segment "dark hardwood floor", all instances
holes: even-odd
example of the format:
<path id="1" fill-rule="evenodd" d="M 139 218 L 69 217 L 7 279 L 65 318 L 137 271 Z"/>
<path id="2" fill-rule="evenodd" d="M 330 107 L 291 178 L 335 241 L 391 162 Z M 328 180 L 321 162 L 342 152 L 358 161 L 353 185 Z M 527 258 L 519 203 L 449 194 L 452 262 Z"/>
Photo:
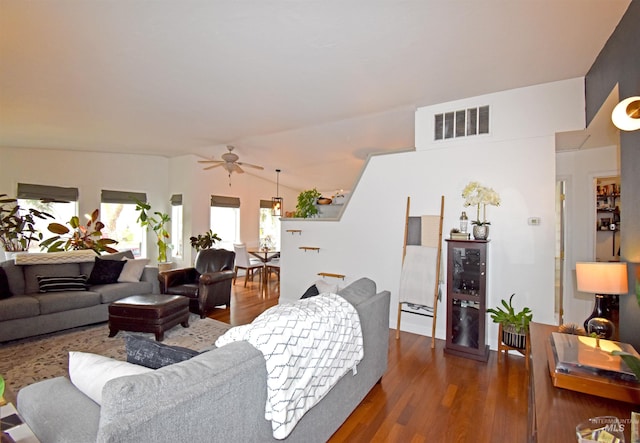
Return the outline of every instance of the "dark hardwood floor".
<path id="1" fill-rule="evenodd" d="M 338 431 L 332 436 L 331 442 L 527 442 L 527 395 L 528 377 L 523 358 L 515 353 L 498 358 L 498 354 L 492 350 L 487 364 L 443 353 L 444 342 L 437 339 L 435 349 L 430 349 L 431 338 L 402 332 L 399 340 L 395 340 L 395 330 L 390 329 L 388 369 L 380 384 L 376 385 Z M 279 293 L 274 282 L 266 296 L 259 294 L 257 283 L 248 283 L 246 290 L 239 278 L 232 291 L 231 309 L 219 309 L 209 317 L 234 325 L 247 324 L 266 309 L 277 303 Z"/>

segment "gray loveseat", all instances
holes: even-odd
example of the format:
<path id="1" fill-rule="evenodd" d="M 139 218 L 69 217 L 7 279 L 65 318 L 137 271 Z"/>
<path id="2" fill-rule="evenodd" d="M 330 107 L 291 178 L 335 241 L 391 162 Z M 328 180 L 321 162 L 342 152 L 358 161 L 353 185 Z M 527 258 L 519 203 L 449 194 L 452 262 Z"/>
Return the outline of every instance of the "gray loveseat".
<path id="1" fill-rule="evenodd" d="M 264 419 L 267 390 L 266 364 L 262 354 L 247 342 L 242 341 L 204 352 L 186 361 L 163 367 L 148 373 L 116 378 L 106 383 L 102 391 L 102 407 L 81 393 L 65 376 L 39 382 L 23 388 L 18 394 L 18 410 L 42 442 L 63 442 L 190 442 L 273 442 L 271 423 Z M 357 376 L 347 373 L 329 393 L 301 419 L 285 441 L 308 442 L 324 442 L 339 428 L 386 371 L 389 334 L 389 310 L 390 294 L 387 290 L 376 293 L 376 284 L 363 277 L 338 293 L 355 306 L 360 318 L 363 333 L 364 357 L 358 366 Z"/>
<path id="2" fill-rule="evenodd" d="M 41 293 L 37 276 L 78 276 L 82 274 L 90 276 L 94 266 L 94 262 L 16 265 L 13 261 L 4 261 L 0 265 L 5 271 L 12 297 L 0 300 L 0 342 L 22 338 L 100 322 L 108 321 L 108 305 L 112 302 L 130 295 L 159 293 L 158 274 L 157 268 L 145 267 L 140 281 L 95 285 L 90 286 L 87 291 L 62 291 Z M 124 257 L 133 258 L 131 251 L 100 256 L 101 259 L 120 260 Z"/>

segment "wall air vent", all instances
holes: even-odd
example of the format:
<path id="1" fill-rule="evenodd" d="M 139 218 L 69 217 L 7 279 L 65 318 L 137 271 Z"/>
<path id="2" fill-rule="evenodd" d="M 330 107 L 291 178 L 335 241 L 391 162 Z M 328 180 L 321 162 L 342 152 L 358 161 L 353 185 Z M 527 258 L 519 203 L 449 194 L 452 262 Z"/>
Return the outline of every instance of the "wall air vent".
<path id="1" fill-rule="evenodd" d="M 434 126 L 434 140 L 442 140 L 489 133 L 489 106 L 481 106 L 483 107 L 472 108 L 438 114 L 435 115 Z"/>

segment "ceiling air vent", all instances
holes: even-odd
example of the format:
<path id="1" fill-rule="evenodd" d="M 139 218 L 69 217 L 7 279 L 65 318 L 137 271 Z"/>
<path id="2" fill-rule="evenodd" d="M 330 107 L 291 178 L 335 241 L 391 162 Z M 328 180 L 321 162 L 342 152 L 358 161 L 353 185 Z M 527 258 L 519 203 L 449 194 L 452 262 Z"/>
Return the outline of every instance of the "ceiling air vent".
<path id="1" fill-rule="evenodd" d="M 472 108 L 439 114 L 435 114 L 434 135 L 434 140 L 441 140 L 489 133 L 489 106 L 483 106 L 482 107 Z"/>

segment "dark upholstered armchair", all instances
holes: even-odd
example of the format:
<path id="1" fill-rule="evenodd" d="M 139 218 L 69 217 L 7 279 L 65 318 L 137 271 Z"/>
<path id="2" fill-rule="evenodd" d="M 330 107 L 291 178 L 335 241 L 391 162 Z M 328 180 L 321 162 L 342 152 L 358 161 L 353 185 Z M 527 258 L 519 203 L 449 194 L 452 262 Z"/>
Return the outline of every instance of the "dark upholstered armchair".
<path id="1" fill-rule="evenodd" d="M 210 310 L 216 306 L 225 305 L 230 308 L 231 287 L 232 281 L 235 275 L 234 270 L 235 252 L 222 249 L 204 249 L 197 253 L 194 268 L 183 268 L 160 272 L 158 276 L 160 283 L 160 289 L 163 294 L 183 295 L 190 298 L 190 311 L 199 314 L 201 318 L 205 317 Z"/>

